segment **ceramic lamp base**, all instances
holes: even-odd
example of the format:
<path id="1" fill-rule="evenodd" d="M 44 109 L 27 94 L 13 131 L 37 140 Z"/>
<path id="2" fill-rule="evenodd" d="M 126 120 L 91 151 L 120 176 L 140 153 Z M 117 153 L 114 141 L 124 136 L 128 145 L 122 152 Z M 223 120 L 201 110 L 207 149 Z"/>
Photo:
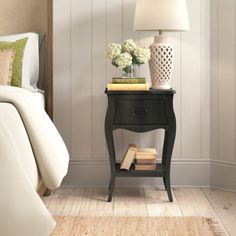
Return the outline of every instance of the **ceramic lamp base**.
<path id="1" fill-rule="evenodd" d="M 171 78 L 173 62 L 173 46 L 168 43 L 167 42 L 166 37 L 162 35 L 157 35 L 154 42 L 150 47 L 151 53 L 151 59 L 149 62 L 150 72 L 152 84 L 152 88 L 155 89 L 170 89 L 171 87 Z"/>
<path id="2" fill-rule="evenodd" d="M 167 84 L 162 84 L 164 85 L 158 84 L 153 84 L 152 82 L 151 88 L 154 89 L 171 89 L 171 85 Z"/>

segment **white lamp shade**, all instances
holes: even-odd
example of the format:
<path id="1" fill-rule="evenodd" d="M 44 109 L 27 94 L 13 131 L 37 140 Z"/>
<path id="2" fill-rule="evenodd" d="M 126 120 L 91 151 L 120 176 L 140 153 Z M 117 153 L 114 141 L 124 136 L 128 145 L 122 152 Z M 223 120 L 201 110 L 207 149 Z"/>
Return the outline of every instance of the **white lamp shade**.
<path id="1" fill-rule="evenodd" d="M 190 29 L 189 24 L 187 7 L 186 0 L 137 0 L 136 5 L 134 25 L 134 30 L 139 31 L 155 31 L 159 30 L 168 31 L 184 31 Z"/>

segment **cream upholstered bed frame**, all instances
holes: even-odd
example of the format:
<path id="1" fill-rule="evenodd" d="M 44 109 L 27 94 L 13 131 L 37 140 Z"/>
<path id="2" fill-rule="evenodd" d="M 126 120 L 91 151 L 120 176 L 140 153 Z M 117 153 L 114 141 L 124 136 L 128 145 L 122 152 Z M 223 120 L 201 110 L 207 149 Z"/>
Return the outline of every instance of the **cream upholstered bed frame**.
<path id="1" fill-rule="evenodd" d="M 27 32 L 41 32 L 46 34 L 46 49 L 45 58 L 44 85 L 46 104 L 46 110 L 50 117 L 53 118 L 53 72 L 52 68 L 53 62 L 52 52 L 53 46 L 52 48 L 53 37 L 52 39 L 53 31 L 53 25 L 52 21 L 53 17 L 53 0 L 0 0 L 0 35 L 4 35 L 20 33 Z"/>

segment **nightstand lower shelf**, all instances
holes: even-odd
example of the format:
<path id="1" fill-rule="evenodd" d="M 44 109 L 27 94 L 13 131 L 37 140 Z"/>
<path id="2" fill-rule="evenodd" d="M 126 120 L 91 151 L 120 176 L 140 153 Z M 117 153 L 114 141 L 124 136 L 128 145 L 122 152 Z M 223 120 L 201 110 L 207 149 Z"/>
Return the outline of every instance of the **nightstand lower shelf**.
<path id="1" fill-rule="evenodd" d="M 121 170 L 120 167 L 120 163 L 116 163 L 115 167 L 116 169 L 115 174 L 116 172 L 116 177 L 164 177 L 164 168 L 163 164 L 160 163 L 156 164 L 156 170 L 135 170 L 134 164 L 133 163 L 130 169 L 131 170 Z"/>

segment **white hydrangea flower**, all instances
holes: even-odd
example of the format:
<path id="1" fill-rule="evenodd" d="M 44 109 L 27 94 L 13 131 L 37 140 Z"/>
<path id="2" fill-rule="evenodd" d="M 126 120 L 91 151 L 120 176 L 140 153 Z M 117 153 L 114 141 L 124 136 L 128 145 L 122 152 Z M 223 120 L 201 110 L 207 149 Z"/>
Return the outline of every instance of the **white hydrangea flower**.
<path id="1" fill-rule="evenodd" d="M 132 65 L 132 57 L 129 53 L 125 52 L 123 53 L 122 53 L 115 59 L 115 63 L 119 68 L 124 69 L 124 68 Z"/>
<path id="2" fill-rule="evenodd" d="M 122 46 L 120 44 L 114 43 L 112 43 L 108 45 L 106 52 L 107 57 L 111 59 L 112 60 L 113 60 L 121 54 L 122 50 Z"/>
<path id="3" fill-rule="evenodd" d="M 150 61 L 151 54 L 150 49 L 143 47 L 145 48 L 139 47 L 138 47 L 134 50 L 134 54 L 137 60 L 142 64 L 146 63 L 149 59 Z"/>
<path id="4" fill-rule="evenodd" d="M 124 42 L 122 45 L 124 51 L 130 53 L 132 53 L 137 47 L 137 46 L 133 39 L 129 39 L 125 41 Z"/>

